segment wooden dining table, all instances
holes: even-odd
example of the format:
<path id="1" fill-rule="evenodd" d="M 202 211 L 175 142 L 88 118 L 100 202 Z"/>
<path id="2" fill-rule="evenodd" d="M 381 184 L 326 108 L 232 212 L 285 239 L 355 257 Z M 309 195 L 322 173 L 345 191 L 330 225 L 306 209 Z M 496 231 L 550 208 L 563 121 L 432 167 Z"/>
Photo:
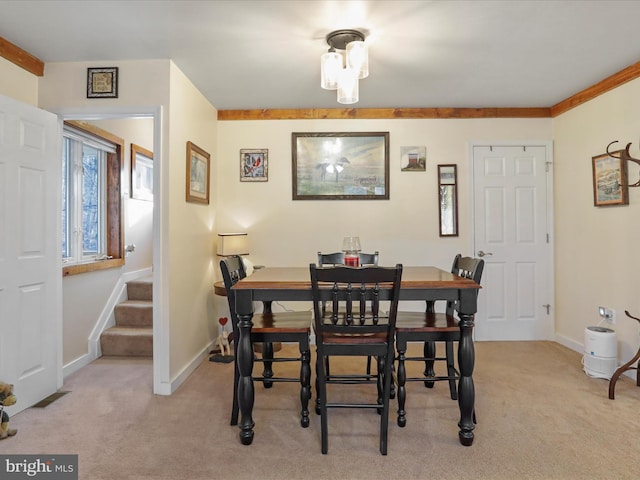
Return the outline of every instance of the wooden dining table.
<path id="1" fill-rule="evenodd" d="M 238 316 L 239 337 L 236 342 L 237 356 L 237 367 L 239 371 L 238 396 L 240 415 L 240 440 L 243 445 L 250 445 L 253 441 L 255 423 L 253 417 L 254 395 L 254 386 L 252 376 L 254 361 L 251 334 L 253 307 L 253 301 L 271 302 L 276 301 L 312 301 L 312 294 L 309 267 L 266 267 L 241 280 L 233 287 L 236 292 L 236 309 Z M 474 439 L 474 424 L 473 420 L 475 396 L 473 378 L 475 355 L 472 334 L 474 323 L 474 316 L 477 310 L 477 290 L 482 287 L 472 280 L 463 278 L 433 266 L 403 266 L 400 300 L 450 300 L 457 301 L 459 318 L 460 334 L 458 353 L 458 365 L 460 373 L 458 389 L 458 401 L 460 413 L 459 428 L 459 440 L 462 445 L 471 446 Z M 329 299 L 330 292 L 327 288 L 325 298 Z"/>

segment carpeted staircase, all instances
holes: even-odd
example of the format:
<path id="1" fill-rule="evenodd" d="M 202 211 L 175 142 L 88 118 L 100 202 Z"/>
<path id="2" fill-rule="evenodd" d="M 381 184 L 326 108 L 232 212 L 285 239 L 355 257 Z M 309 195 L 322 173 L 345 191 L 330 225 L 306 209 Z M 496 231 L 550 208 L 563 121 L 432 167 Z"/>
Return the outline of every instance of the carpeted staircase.
<path id="1" fill-rule="evenodd" d="M 128 299 L 115 306 L 114 312 L 116 325 L 105 330 L 101 335 L 100 342 L 103 356 L 125 356 L 150 357 L 153 353 L 153 327 L 152 292 L 152 278 L 133 281 L 127 283 L 127 295 Z"/>

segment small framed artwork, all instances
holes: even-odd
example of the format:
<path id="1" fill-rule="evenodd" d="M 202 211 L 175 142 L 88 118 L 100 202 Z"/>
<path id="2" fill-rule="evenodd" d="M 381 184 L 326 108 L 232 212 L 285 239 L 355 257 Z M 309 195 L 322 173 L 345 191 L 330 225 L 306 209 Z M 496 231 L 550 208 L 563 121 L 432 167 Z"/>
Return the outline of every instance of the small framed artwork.
<path id="1" fill-rule="evenodd" d="M 186 201 L 194 203 L 209 204 L 209 193 L 210 187 L 209 183 L 210 173 L 210 155 L 205 151 L 193 143 L 189 141 L 187 143 L 186 168 Z"/>
<path id="2" fill-rule="evenodd" d="M 149 201 L 153 201 L 153 153 L 150 151 L 132 143 L 131 146 L 131 175 L 130 196 L 134 199 Z"/>
<path id="3" fill-rule="evenodd" d="M 426 147 L 422 146 L 404 146 L 400 147 L 401 165 L 401 171 L 412 172 L 422 172 L 426 171 Z"/>
<path id="4" fill-rule="evenodd" d="M 87 68 L 87 98 L 118 98 L 118 67 L 110 67 L 106 68 Z"/>
<path id="5" fill-rule="evenodd" d="M 293 200 L 389 200 L 389 132 L 348 132 L 346 133 L 292 133 L 292 178 Z"/>
<path id="6" fill-rule="evenodd" d="M 240 149 L 240 181 L 247 182 L 264 182 L 268 181 L 268 149 Z"/>
<path id="7" fill-rule="evenodd" d="M 592 158 L 594 206 L 628 205 L 629 202 L 628 195 L 627 165 L 625 160 L 619 158 L 615 158 L 607 154 L 602 154 Z M 619 156 L 623 151 L 611 152 Z"/>

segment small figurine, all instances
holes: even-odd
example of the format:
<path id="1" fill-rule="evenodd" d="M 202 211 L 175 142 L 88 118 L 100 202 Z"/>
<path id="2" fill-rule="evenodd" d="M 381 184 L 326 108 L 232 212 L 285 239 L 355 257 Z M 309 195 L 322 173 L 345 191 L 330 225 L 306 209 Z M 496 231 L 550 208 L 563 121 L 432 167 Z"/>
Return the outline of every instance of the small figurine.
<path id="1" fill-rule="evenodd" d="M 223 330 L 222 335 L 219 336 L 217 342 L 220 349 L 220 354 L 224 356 L 229 355 L 231 355 L 231 351 L 228 339 L 229 335 L 229 331 Z"/>

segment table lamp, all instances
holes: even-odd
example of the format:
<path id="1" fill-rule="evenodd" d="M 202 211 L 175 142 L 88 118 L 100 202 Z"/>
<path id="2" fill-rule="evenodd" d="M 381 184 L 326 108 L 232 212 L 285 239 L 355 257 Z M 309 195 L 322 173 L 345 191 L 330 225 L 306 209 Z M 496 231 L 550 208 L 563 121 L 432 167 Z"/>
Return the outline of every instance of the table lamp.
<path id="1" fill-rule="evenodd" d="M 225 257 L 227 256 L 238 255 L 242 256 L 249 255 L 249 250 L 248 237 L 247 233 L 218 233 L 217 251 L 217 255 Z M 254 267 L 251 261 L 244 257 L 242 259 L 244 264 L 246 273 L 247 275 L 251 275 L 254 271 Z"/>
<path id="2" fill-rule="evenodd" d="M 249 254 L 248 236 L 247 233 L 218 233 L 217 252 L 217 256 L 247 255 Z"/>

